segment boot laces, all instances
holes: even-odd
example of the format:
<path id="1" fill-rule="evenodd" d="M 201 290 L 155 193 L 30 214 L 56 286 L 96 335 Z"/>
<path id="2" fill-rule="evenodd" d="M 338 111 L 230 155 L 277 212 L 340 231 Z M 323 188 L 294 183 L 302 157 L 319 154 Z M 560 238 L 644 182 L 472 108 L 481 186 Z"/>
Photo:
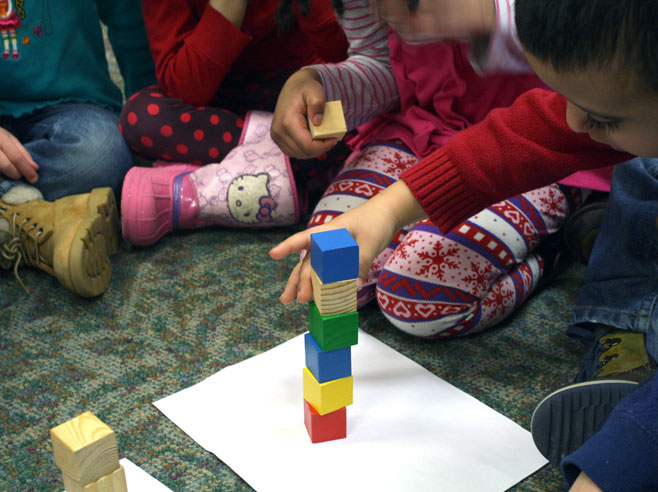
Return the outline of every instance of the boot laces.
<path id="1" fill-rule="evenodd" d="M 0 245 L 0 264 L 6 268 L 10 268 L 13 261 L 13 274 L 27 294 L 29 292 L 18 273 L 18 268 L 22 262 L 31 266 L 37 266 L 41 263 L 39 251 L 39 247 L 50 237 L 52 231 L 45 232 L 36 222 L 33 222 L 30 228 L 31 217 L 26 217 L 18 223 L 20 212 L 12 212 L 9 233 L 12 236 L 10 240 L 5 242 Z M 36 230 L 36 233 L 31 238 L 30 233 Z M 5 207 L 0 206 L 0 210 L 7 211 Z"/>

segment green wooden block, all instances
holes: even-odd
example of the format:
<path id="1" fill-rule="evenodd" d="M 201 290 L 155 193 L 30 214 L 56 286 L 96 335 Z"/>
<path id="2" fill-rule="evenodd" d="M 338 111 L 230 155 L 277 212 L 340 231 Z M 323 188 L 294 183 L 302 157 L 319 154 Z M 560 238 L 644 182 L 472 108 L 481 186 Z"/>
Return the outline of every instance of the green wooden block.
<path id="1" fill-rule="evenodd" d="M 314 339 L 323 351 L 328 351 L 337 350 L 357 344 L 358 340 L 358 311 L 348 313 L 325 316 L 321 315 L 315 303 L 311 301 L 309 304 L 309 330 Z"/>

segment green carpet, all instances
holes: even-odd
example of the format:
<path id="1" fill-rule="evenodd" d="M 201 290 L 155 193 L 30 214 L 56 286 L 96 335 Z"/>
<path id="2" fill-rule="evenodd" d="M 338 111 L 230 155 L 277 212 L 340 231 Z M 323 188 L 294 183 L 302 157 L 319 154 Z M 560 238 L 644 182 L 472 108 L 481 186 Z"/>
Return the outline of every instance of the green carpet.
<path id="1" fill-rule="evenodd" d="M 153 407 L 152 402 L 201 381 L 222 368 L 252 356 L 306 331 L 307 321 L 305 306 L 284 307 L 276 301 L 294 260 L 277 263 L 268 258 L 267 249 L 293 231 L 204 231 L 168 236 L 153 248 L 133 249 L 124 244 L 120 253 L 112 258 L 113 274 L 110 290 L 95 300 L 82 300 L 62 288 L 55 279 L 38 270 L 24 267 L 20 273 L 31 294 L 25 294 L 10 272 L 0 271 L 0 370 L 2 376 L 0 414 L 0 491 L 62 490 L 61 478 L 51 452 L 47 430 L 89 409 L 118 433 L 120 455 L 131 460 L 175 491 L 250 490 L 248 486 L 215 456 L 205 451 Z M 528 301 L 512 319 L 482 335 L 459 340 L 438 342 L 414 339 L 391 327 L 373 304 L 361 313 L 361 328 L 527 429 L 534 406 L 543 395 L 570 380 L 577 370 L 582 349 L 563 334 L 575 296 L 582 282 L 583 268 L 574 264 L 562 271 L 549 287 Z M 559 471 L 547 467 L 522 482 L 515 490 L 563 490 Z"/>

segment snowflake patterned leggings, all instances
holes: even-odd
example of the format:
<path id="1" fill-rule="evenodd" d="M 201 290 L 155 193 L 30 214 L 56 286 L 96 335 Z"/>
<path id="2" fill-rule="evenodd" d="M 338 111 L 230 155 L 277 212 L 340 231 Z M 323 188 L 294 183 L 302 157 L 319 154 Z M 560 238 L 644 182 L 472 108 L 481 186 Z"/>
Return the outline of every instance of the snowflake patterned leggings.
<path id="1" fill-rule="evenodd" d="M 560 229 L 576 205 L 582 203 L 584 191 L 553 184 L 509 199 L 494 205 L 472 217 L 447 234 L 443 234 L 429 221 L 422 221 L 400 231 L 386 250 L 376 258 L 365 284 L 359 293 L 359 307 L 376 296 L 380 309 L 397 328 L 416 336 L 432 338 L 453 337 L 476 333 L 494 325 L 508 316 L 528 298 L 544 272 L 544 259 L 533 249 L 547 237 Z M 403 171 L 417 162 L 417 158 L 403 146 L 388 143 L 368 145 L 349 158 L 316 207 L 308 227 L 319 225 L 362 203 L 396 181 Z"/>

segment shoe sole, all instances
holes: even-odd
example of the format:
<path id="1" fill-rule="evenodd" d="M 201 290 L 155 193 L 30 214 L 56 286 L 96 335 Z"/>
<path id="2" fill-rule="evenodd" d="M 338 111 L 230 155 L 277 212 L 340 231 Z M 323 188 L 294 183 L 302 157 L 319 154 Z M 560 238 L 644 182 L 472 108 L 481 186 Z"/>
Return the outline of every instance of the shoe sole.
<path id="1" fill-rule="evenodd" d="M 585 382 L 568 386 L 554 392 L 542 400 L 534 411 L 531 422 L 531 433 L 536 446 L 543 456 L 553 464 L 558 466 L 564 457 L 576 450 L 596 432 L 605 421 L 611 410 L 619 401 L 637 388 L 639 383 L 623 380 L 603 380 Z"/>
<path id="2" fill-rule="evenodd" d="M 68 271 L 70 283 L 70 290 L 83 297 L 95 297 L 106 291 L 111 279 L 111 264 L 107 253 L 105 231 L 107 224 L 107 218 L 97 213 L 82 220 L 71 244 L 68 259 Z"/>
<path id="3" fill-rule="evenodd" d="M 88 212 L 91 217 L 96 213 L 100 214 L 103 221 L 103 232 L 105 239 L 107 255 L 111 256 L 117 253 L 119 248 L 120 225 L 116 200 L 113 192 L 111 188 L 98 188 L 91 191 L 88 203 Z"/>

